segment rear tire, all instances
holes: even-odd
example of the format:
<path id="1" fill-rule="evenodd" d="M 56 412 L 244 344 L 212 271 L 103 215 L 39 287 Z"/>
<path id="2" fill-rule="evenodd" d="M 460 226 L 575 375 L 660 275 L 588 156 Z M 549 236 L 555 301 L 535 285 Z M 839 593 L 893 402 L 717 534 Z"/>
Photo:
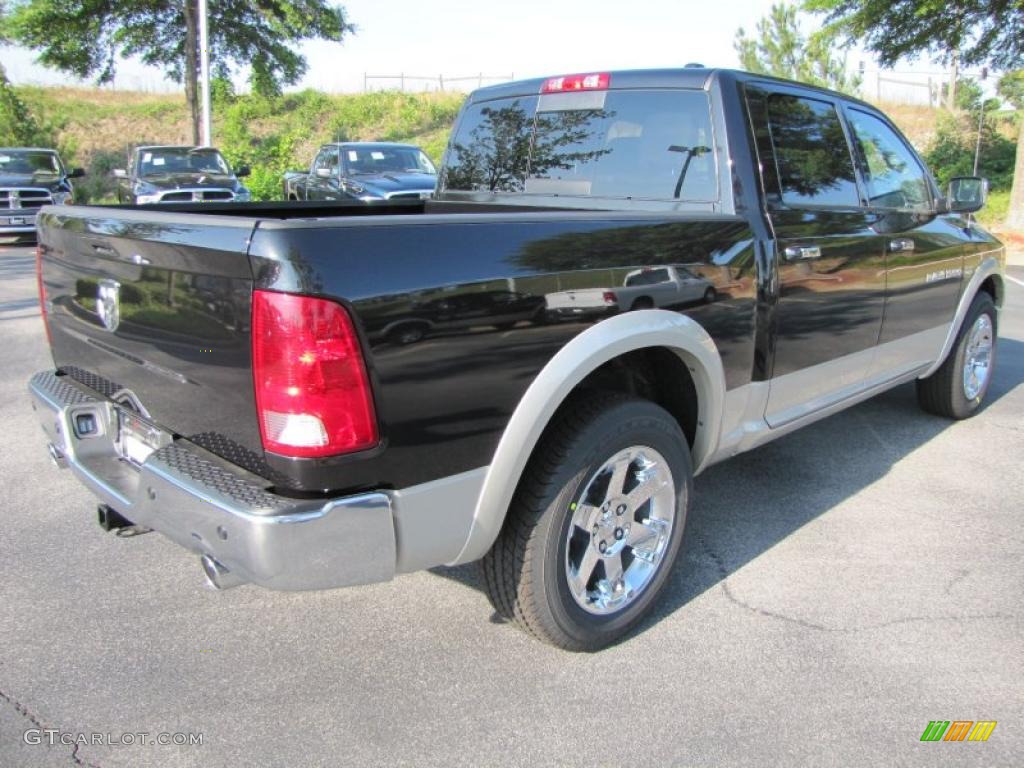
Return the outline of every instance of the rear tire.
<path id="1" fill-rule="evenodd" d="M 546 432 L 524 471 L 500 535 L 482 562 L 484 585 L 496 611 L 542 641 L 570 650 L 596 650 L 610 645 L 634 628 L 648 612 L 665 586 L 680 547 L 692 488 L 692 468 L 686 440 L 675 419 L 657 404 L 616 394 L 600 394 L 581 397 L 565 408 Z"/>
<path id="2" fill-rule="evenodd" d="M 388 332 L 388 339 L 393 343 L 399 345 L 406 345 L 418 342 L 424 338 L 428 330 L 427 326 L 417 323 L 411 323 L 397 327 Z"/>
<path id="3" fill-rule="evenodd" d="M 972 302 L 950 353 L 940 368 L 929 377 L 916 382 L 918 400 L 921 407 L 929 413 L 958 420 L 968 418 L 979 410 L 991 383 L 996 361 L 997 312 L 989 293 L 979 292 Z"/>

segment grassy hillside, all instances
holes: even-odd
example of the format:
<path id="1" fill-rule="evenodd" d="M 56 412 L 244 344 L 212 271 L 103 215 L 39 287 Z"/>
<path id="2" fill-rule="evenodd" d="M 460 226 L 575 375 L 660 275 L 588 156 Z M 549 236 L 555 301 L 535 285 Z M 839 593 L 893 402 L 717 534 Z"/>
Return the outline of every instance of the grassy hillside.
<path id="1" fill-rule="evenodd" d="M 271 99 L 214 92 L 214 140 L 233 164 L 248 164 L 254 173 L 247 183 L 258 199 L 270 199 L 279 193 L 281 174 L 286 170 L 307 167 L 319 145 L 329 140 L 376 140 L 415 143 L 439 163 L 452 123 L 465 96 L 458 94 L 406 94 L 391 92 L 350 95 L 330 95 L 307 90 Z M 124 166 L 128 146 L 139 143 L 190 144 L 187 104 L 181 94 L 147 94 L 96 89 L 20 87 L 19 94 L 58 144 L 68 164 L 85 166 L 89 176 L 76 186 L 85 200 L 108 200 L 114 189 L 109 171 Z"/>
<path id="2" fill-rule="evenodd" d="M 457 93 L 408 94 L 392 92 L 333 96 L 309 90 L 270 99 L 232 94 L 218 83 L 214 91 L 214 140 L 233 164 L 248 164 L 254 172 L 248 183 L 257 199 L 272 199 L 279 195 L 281 174 L 287 170 L 307 167 L 319 144 L 332 140 L 382 140 L 419 144 L 436 163 L 440 161 L 451 125 L 465 96 Z M 190 143 L 187 110 L 183 95 L 138 93 L 97 89 L 20 87 L 19 94 L 63 152 L 67 163 L 86 167 L 90 175 L 77 185 L 83 202 L 109 200 L 114 190 L 109 170 L 123 166 L 128 146 L 135 143 Z M 946 163 L 945 174 L 969 172 L 976 126 L 973 117 L 924 106 L 880 104 L 921 152 L 933 152 L 930 161 Z M 987 157 L 1012 155 L 1012 140 L 1016 134 L 1010 119 L 996 121 L 982 152 Z M 1003 178 L 981 220 L 994 224 L 1004 218 L 1008 201 L 1008 182 Z M 945 169 L 936 168 L 942 179 Z"/>

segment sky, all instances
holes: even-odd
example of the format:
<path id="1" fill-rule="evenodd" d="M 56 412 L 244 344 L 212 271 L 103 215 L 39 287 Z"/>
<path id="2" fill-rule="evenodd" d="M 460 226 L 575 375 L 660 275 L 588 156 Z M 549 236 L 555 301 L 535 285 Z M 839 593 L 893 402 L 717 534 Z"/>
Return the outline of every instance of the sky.
<path id="1" fill-rule="evenodd" d="M 474 0 L 348 0 L 343 3 L 350 21 L 358 27 L 356 34 L 338 43 L 312 42 L 300 46 L 310 66 L 301 86 L 333 92 L 352 92 L 364 90 L 364 75 L 430 76 L 434 82 L 407 80 L 408 90 L 436 89 L 438 76 L 448 79 L 483 75 L 486 82 L 587 71 L 680 66 L 690 62 L 729 67 L 739 65 L 733 43 L 738 26 L 751 31 L 758 20 L 769 12 L 773 0 L 518 0 L 498 3 Z M 16 83 L 67 84 L 68 77 L 34 64 L 31 51 L 8 47 L 0 50 L 9 77 Z M 161 73 L 133 61 L 120 62 L 117 87 L 144 90 L 167 90 L 177 87 L 164 80 Z M 847 57 L 851 69 L 863 59 L 870 75 L 878 67 L 857 50 Z M 942 70 L 939 66 L 920 61 L 905 68 L 917 73 Z M 398 81 L 370 80 L 370 88 L 397 87 Z M 458 82 L 463 91 L 477 86 L 477 80 Z M 816 25 L 813 17 L 805 17 L 808 31 Z"/>

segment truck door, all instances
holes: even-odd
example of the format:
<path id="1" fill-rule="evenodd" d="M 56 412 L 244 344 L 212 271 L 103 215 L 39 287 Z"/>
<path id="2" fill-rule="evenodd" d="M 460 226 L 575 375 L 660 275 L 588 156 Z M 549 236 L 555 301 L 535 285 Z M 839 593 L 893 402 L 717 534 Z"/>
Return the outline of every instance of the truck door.
<path id="1" fill-rule="evenodd" d="M 885 273 L 887 285 L 884 323 L 881 331 L 879 352 L 873 365 L 873 374 L 893 376 L 933 361 L 940 352 L 960 294 L 963 275 L 964 244 L 969 238 L 966 221 L 959 215 L 939 215 L 933 193 L 934 187 L 923 165 L 898 131 L 879 115 L 862 107 L 850 105 L 846 109 L 847 121 L 862 171 L 869 209 L 879 217 L 875 229 L 883 239 L 887 253 Z"/>
<path id="2" fill-rule="evenodd" d="M 323 147 L 314 162 L 313 170 L 307 181 L 307 200 L 340 200 L 343 196 L 339 189 L 340 171 L 340 155 L 337 147 Z"/>
<path id="3" fill-rule="evenodd" d="M 885 292 L 883 238 L 872 228 L 879 217 L 864 206 L 839 104 L 826 93 L 774 85 L 747 89 L 747 100 L 758 145 L 768 217 L 774 233 L 779 279 L 777 303 L 774 310 L 775 355 L 765 418 L 774 428 L 850 396 L 863 387 L 881 330 Z"/>

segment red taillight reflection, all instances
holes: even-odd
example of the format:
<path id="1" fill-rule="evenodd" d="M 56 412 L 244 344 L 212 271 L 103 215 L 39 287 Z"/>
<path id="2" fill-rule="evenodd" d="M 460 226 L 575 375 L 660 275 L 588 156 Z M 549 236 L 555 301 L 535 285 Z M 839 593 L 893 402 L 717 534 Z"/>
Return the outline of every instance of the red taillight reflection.
<path id="1" fill-rule="evenodd" d="M 257 290 L 253 295 L 252 345 L 255 394 L 263 446 L 267 451 L 293 457 L 319 457 L 367 449 L 377 444 L 379 440 L 370 384 L 354 327 L 346 310 L 335 302 L 311 297 Z"/>
<path id="2" fill-rule="evenodd" d="M 610 83 L 610 73 L 592 73 L 555 77 L 545 80 L 541 89 L 541 93 L 555 93 L 579 91 L 608 90 Z"/>
<path id="3" fill-rule="evenodd" d="M 615 292 L 609 291 L 605 291 L 602 296 L 603 301 L 607 304 L 616 304 L 618 300 Z"/>
<path id="4" fill-rule="evenodd" d="M 48 342 L 52 345 L 52 337 L 48 319 L 47 306 L 47 302 L 42 273 L 42 245 L 37 245 L 35 253 L 35 261 L 38 293 L 39 297 L 41 314 Z"/>

